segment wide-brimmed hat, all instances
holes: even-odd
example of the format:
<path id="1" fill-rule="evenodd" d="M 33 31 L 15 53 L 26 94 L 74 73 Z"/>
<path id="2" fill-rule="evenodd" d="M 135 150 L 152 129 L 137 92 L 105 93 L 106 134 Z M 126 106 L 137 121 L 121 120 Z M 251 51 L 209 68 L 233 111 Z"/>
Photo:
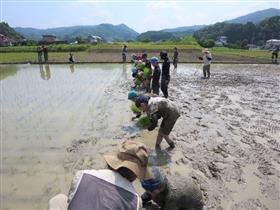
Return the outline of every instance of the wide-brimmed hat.
<path id="1" fill-rule="evenodd" d="M 109 155 L 104 155 L 105 160 L 109 166 L 116 170 L 122 167 L 128 168 L 130 170 L 140 179 L 148 179 L 152 177 L 153 177 L 148 171 L 147 167 L 148 163 L 148 151 L 145 145 L 142 143 L 136 141 L 130 140 L 125 140 L 120 146 L 119 150 L 117 154 Z"/>
<path id="2" fill-rule="evenodd" d="M 209 49 L 207 48 L 205 48 L 201 51 L 204 53 L 209 53 Z"/>

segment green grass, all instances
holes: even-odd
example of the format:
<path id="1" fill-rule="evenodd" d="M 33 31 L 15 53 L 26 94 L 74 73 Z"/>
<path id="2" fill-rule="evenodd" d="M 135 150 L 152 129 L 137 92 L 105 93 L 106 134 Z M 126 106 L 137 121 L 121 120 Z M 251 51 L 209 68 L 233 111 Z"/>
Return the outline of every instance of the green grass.
<path id="1" fill-rule="evenodd" d="M 29 52 L 21 53 L 23 52 L 17 52 L 15 53 L 1 53 L 0 58 L 0 63 L 8 63 L 25 62 L 37 62 L 37 53 Z M 55 57 L 53 58 L 60 59 L 58 58 L 63 57 L 67 58 L 68 57 L 68 53 L 61 53 L 51 52 L 49 56 L 50 58 Z"/>
<path id="2" fill-rule="evenodd" d="M 236 56 L 240 56 L 256 58 L 262 58 L 267 59 L 271 52 L 269 52 L 266 50 L 250 50 L 240 49 L 236 49 L 221 47 L 215 47 L 211 49 L 210 50 L 213 55 L 221 55 Z"/>
<path id="3" fill-rule="evenodd" d="M 210 50 L 213 56 L 218 55 L 232 57 L 247 57 L 259 59 L 266 59 L 270 56 L 270 52 L 266 50 L 245 50 L 241 49 L 219 48 L 211 48 Z M 157 49 L 157 50 L 162 49 L 171 50 L 176 46 L 179 50 L 179 53 L 182 55 L 185 53 L 196 53 L 203 49 L 199 46 L 187 45 L 180 45 L 164 44 L 138 43 L 128 43 L 129 49 L 136 49 L 143 50 L 152 49 L 150 50 Z M 9 52 L 5 53 L 0 53 L 0 63 L 17 63 L 37 62 L 37 52 Z M 68 62 L 69 52 L 49 52 L 49 60 L 52 62 Z M 91 55 L 90 51 L 93 52 L 95 51 L 87 50 L 88 51 L 76 52 L 74 53 L 74 57 L 79 61 L 91 61 Z M 102 45 L 90 46 L 90 49 L 95 46 L 95 49 L 112 49 L 116 53 L 120 53 L 120 49 L 122 45 L 120 44 L 106 44 Z M 186 51 L 180 51 L 180 50 L 185 49 Z M 115 49 L 119 49 L 116 52 Z"/>

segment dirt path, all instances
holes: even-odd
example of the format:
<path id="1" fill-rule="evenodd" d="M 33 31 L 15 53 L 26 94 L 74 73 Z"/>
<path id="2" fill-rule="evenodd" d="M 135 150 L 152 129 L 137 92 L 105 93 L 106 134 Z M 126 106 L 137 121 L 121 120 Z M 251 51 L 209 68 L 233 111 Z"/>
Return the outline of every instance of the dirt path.
<path id="1" fill-rule="evenodd" d="M 255 65 L 247 66 L 239 65 L 226 69 L 224 65 L 219 66 L 212 66 L 212 79 L 204 80 L 197 77 L 198 72 L 194 69 L 184 73 L 177 73 L 172 76 L 170 88 L 171 98 L 180 104 L 183 115 L 175 129 L 175 138 L 178 150 L 182 152 L 181 158 L 177 160 L 176 165 L 182 165 L 191 169 L 190 174 L 199 185 L 204 192 L 206 205 L 204 209 L 279 209 L 280 191 L 280 163 L 279 158 L 280 144 L 279 140 L 280 134 L 280 118 L 279 111 L 280 97 L 279 83 L 280 85 L 279 69 L 273 66 L 265 66 Z"/>

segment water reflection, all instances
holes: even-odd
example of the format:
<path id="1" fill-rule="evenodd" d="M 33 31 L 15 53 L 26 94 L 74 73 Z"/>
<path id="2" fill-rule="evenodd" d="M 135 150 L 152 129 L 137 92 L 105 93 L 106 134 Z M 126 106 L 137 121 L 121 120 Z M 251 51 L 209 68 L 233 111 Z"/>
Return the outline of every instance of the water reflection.
<path id="1" fill-rule="evenodd" d="M 12 65 L 13 66 L 8 65 L 10 66 L 0 66 L 1 67 L 0 70 L 0 80 L 3 80 L 10 76 L 15 76 L 17 73 L 18 69 L 17 67 Z"/>
<path id="2" fill-rule="evenodd" d="M 128 76 L 127 72 L 128 66 L 127 64 L 123 64 L 123 69 L 122 74 L 125 80 L 126 80 Z"/>
<path id="3" fill-rule="evenodd" d="M 163 166 L 167 165 L 171 163 L 171 157 L 167 150 L 161 150 L 157 151 L 155 150 L 151 150 L 150 153 L 148 162 L 149 166 Z"/>
<path id="4" fill-rule="evenodd" d="M 74 65 L 75 64 L 70 64 L 70 69 L 71 73 L 74 73 L 75 70 Z"/>
<path id="5" fill-rule="evenodd" d="M 44 71 L 44 67 L 41 63 L 39 66 L 40 71 L 40 75 L 43 80 L 49 80 L 51 77 L 51 73 L 49 64 L 47 64 L 45 65 L 45 69 Z"/>
<path id="6" fill-rule="evenodd" d="M 49 64 L 46 64 L 45 67 L 46 74 L 46 78 L 48 81 L 51 77 L 51 74 Z"/>

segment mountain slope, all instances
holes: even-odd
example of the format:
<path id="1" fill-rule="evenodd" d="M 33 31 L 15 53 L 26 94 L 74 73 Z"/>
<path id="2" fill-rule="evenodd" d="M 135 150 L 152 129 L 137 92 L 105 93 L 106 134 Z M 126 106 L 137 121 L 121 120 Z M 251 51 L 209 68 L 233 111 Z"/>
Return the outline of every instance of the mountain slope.
<path id="1" fill-rule="evenodd" d="M 231 23 L 236 23 L 247 24 L 245 23 L 250 22 L 257 23 L 267 18 L 274 16 L 280 16 L 280 9 L 271 8 L 269 9 L 263 10 L 251 13 L 248 14 L 240 17 L 238 17 L 234 19 L 226 21 L 224 22 Z"/>
<path id="2" fill-rule="evenodd" d="M 148 32 L 141 33 L 138 37 L 137 39 L 140 41 L 144 41 L 146 40 L 155 42 L 158 41 L 165 40 L 169 40 L 176 39 L 176 38 L 172 33 L 160 31 L 146 31 Z"/>
<path id="3" fill-rule="evenodd" d="M 1 22 L 0 23 L 0 34 L 2 34 L 9 38 L 10 39 L 17 41 L 19 41 L 23 39 L 25 38 L 21 35 L 21 34 L 17 32 L 12 28 L 7 24 L 9 23 Z"/>
<path id="4" fill-rule="evenodd" d="M 224 21 L 224 22 L 229 23 L 237 23 L 246 24 L 247 22 L 251 22 L 256 23 L 260 22 L 267 18 L 269 18 L 275 16 L 279 16 L 280 14 L 280 9 L 270 8 L 271 9 L 267 9 L 254 12 L 231 20 Z M 194 25 L 192 26 L 178 27 L 174 28 L 164 29 L 162 31 L 171 33 L 175 36 L 177 37 L 181 37 L 187 35 L 192 35 L 194 32 L 199 30 L 207 26 L 208 25 Z"/>
<path id="5" fill-rule="evenodd" d="M 138 33 L 124 24 L 117 25 L 107 24 L 99 24 L 101 25 L 85 26 L 81 26 L 63 27 L 46 29 L 24 28 L 19 27 L 15 28 L 16 31 L 22 34 L 31 39 L 38 40 L 40 40 L 43 34 L 52 34 L 57 36 L 58 38 L 63 39 L 69 40 L 73 39 L 78 36 L 82 37 L 86 37 L 91 34 L 91 35 L 95 35 L 99 36 L 108 41 L 117 40 L 135 40 L 138 35 Z"/>

